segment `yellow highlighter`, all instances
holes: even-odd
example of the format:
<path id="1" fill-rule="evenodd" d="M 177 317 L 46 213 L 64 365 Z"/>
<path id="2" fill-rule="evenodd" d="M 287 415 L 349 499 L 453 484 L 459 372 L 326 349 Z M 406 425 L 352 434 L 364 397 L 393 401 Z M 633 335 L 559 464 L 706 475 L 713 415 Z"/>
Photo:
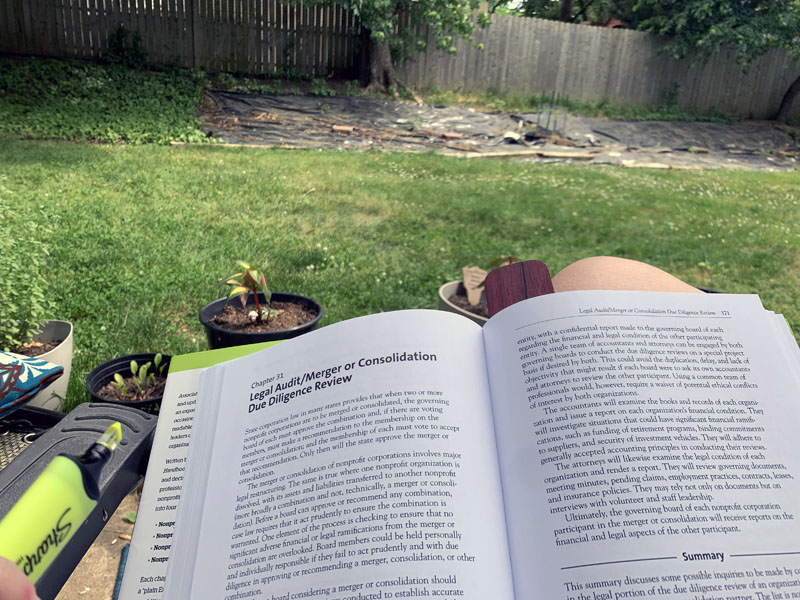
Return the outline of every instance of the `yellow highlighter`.
<path id="1" fill-rule="evenodd" d="M 120 422 L 115 422 L 105 432 L 81 457 L 62 454 L 56 456 L 0 522 L 0 555 L 12 561 L 35 583 L 96 506 L 99 495 L 99 479 L 102 469 L 123 437 Z"/>

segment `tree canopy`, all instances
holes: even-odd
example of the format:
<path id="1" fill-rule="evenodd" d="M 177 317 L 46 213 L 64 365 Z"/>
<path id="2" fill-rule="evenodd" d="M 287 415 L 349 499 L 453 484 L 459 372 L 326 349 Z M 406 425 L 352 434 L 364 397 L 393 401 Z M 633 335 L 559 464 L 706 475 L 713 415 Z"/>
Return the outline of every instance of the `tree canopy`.
<path id="1" fill-rule="evenodd" d="M 697 59 L 704 61 L 724 47 L 728 47 L 736 51 L 738 60 L 745 69 L 752 61 L 772 48 L 782 47 L 786 49 L 791 57 L 800 58 L 800 0 L 674 0 L 667 2 L 660 0 L 638 0 L 636 9 L 650 11 L 650 16 L 639 24 L 639 29 L 669 37 L 664 49 L 676 58 L 685 58 L 695 51 Z M 785 121 L 794 99 L 800 92 L 800 77 L 798 77 L 785 93 L 775 118 L 780 121 Z"/>
<path id="2" fill-rule="evenodd" d="M 745 65 L 772 47 L 785 47 L 800 57 L 800 0 L 686 0 L 666 2 L 659 0 L 638 0 L 635 10 L 650 10 L 651 16 L 640 23 L 640 29 L 671 37 L 666 49 L 677 58 L 683 58 L 695 49 L 704 58 L 716 53 L 724 44 L 737 50 L 739 60 Z"/>
<path id="3" fill-rule="evenodd" d="M 477 13 L 481 0 L 316 0 L 323 4 L 338 4 L 355 13 L 362 27 L 362 55 L 367 64 L 362 65 L 362 74 L 367 71 L 370 86 L 376 88 L 399 84 L 393 68 L 394 61 L 426 48 L 425 29 L 433 35 L 437 48 L 455 53 L 454 41 L 457 36 L 470 40 L 476 27 L 488 25 L 488 15 Z"/>
<path id="4" fill-rule="evenodd" d="M 644 7 L 637 10 L 638 0 L 522 0 L 516 4 L 513 0 L 496 0 L 496 6 L 515 5 L 515 8 L 506 11 L 524 16 L 576 23 L 586 22 L 603 23 L 612 18 L 621 20 L 627 27 L 636 28 L 642 20 L 651 16 L 651 9 Z"/>

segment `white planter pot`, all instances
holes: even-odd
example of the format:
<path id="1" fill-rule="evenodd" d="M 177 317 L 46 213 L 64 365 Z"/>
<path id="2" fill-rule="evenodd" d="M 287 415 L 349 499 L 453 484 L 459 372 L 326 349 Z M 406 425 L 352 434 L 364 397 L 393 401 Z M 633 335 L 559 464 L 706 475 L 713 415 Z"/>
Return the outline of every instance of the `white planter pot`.
<path id="1" fill-rule="evenodd" d="M 41 391 L 30 401 L 29 405 L 56 411 L 62 410 L 67 391 L 73 355 L 73 325 L 67 321 L 52 320 L 46 323 L 39 334 L 34 337 L 34 341 L 47 342 L 59 339 L 63 340 L 57 347 L 37 357 L 41 359 L 63 367 L 64 371 L 62 375 L 48 387 Z"/>
<path id="2" fill-rule="evenodd" d="M 465 310 L 458 306 L 452 303 L 449 299 L 458 289 L 459 285 L 462 285 L 461 281 L 454 281 L 443 284 L 439 289 L 439 309 L 459 314 L 466 317 L 480 325 L 484 325 L 488 319 Z"/>

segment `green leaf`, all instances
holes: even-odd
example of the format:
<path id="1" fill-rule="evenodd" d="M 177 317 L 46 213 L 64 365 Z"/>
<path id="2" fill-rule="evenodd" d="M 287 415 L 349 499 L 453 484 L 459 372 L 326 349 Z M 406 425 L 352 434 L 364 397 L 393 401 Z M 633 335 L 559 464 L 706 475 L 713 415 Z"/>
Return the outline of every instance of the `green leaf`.
<path id="1" fill-rule="evenodd" d="M 231 290 L 228 296 L 228 299 L 244 294 L 250 293 L 250 290 L 246 287 L 239 285 Z"/>
<path id="2" fill-rule="evenodd" d="M 134 524 L 136 521 L 137 513 L 133 511 L 130 511 L 125 513 L 125 518 L 129 523 Z"/>

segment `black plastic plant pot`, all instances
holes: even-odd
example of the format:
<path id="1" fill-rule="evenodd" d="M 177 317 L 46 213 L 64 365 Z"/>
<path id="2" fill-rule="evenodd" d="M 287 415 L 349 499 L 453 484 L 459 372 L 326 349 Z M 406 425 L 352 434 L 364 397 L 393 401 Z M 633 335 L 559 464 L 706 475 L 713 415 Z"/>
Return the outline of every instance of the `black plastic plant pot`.
<path id="1" fill-rule="evenodd" d="M 101 364 L 90 372 L 86 380 L 86 388 L 94 402 L 103 402 L 135 408 L 151 414 L 158 414 L 163 395 L 161 395 L 144 400 L 131 402 L 108 399 L 100 395 L 100 390 L 114 379 L 114 373 L 119 373 L 124 378 L 133 376 L 129 365 L 133 359 L 140 366 L 148 362 L 153 363 L 156 355 L 152 353 L 138 353 L 119 357 Z M 162 354 L 161 365 L 164 365 L 163 374 L 168 373 L 171 356 Z M 153 373 L 155 368 L 154 363 L 148 372 Z"/>
<path id="2" fill-rule="evenodd" d="M 316 328 L 323 315 L 323 310 L 320 304 L 311 298 L 291 293 L 272 292 L 272 301 L 295 303 L 316 311 L 316 317 L 310 321 L 293 328 L 280 330 L 261 332 L 252 332 L 228 330 L 220 328 L 210 322 L 217 314 L 221 313 L 228 301 L 225 297 L 211 302 L 201 309 L 199 316 L 200 321 L 205 327 L 210 347 L 214 349 L 278 340 L 290 339 L 311 331 Z M 263 293 L 259 293 L 259 301 L 265 304 L 265 297 Z M 254 306 L 253 298 L 249 296 L 247 306 Z"/>

